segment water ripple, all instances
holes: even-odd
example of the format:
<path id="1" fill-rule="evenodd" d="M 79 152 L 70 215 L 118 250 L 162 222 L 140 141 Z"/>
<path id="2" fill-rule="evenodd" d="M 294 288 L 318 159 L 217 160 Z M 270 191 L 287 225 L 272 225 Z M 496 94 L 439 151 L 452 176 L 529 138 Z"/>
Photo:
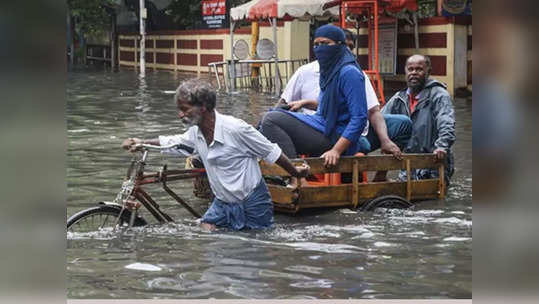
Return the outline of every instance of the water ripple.
<path id="1" fill-rule="evenodd" d="M 456 169 L 446 200 L 422 202 L 411 210 L 378 210 L 373 212 L 345 209 L 321 209 L 293 216 L 277 214 L 275 229 L 235 232 L 222 229 L 211 233 L 200 229 L 192 216 L 164 193 L 159 186 L 148 187 L 148 191 L 176 223 L 157 224 L 147 212 L 140 212 L 151 224 L 147 227 L 123 231 L 106 230 L 85 234 L 67 234 L 66 264 L 68 298 L 167 298 L 190 299 L 204 298 L 287 299 L 382 298 L 471 298 L 472 206 L 471 136 L 471 103 L 461 100 L 455 100 L 457 140 L 454 146 Z M 154 138 L 161 134 L 176 134 L 185 131 L 185 126 L 178 120 L 172 94 L 180 81 L 193 75 L 162 71 L 148 72 L 143 82 L 132 69 L 111 73 L 105 71 L 75 70 L 68 74 L 66 115 L 68 147 L 67 154 L 67 216 L 103 200 L 111 201 L 121 186 L 131 155 L 120 148 L 121 141 L 128 137 Z M 233 115 L 254 125 L 276 100 L 274 96 L 246 91 L 239 91 L 232 94 L 218 93 L 217 111 Z M 169 186 L 201 213 L 208 208 L 209 202 L 193 196 L 192 181 L 177 181 Z M 171 168 L 181 168 L 185 165 L 182 159 L 152 153 L 148 161 L 149 170 L 157 172 L 164 162 Z"/>

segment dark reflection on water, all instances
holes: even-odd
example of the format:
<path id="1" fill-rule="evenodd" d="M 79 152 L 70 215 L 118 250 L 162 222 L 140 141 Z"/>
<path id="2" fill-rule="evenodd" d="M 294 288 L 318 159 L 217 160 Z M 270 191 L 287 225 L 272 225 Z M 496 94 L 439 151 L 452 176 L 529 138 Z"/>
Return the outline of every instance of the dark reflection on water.
<path id="1" fill-rule="evenodd" d="M 205 233 L 199 229 L 191 215 L 154 186 L 149 191 L 177 223 L 163 225 L 152 224 L 148 227 L 124 233 L 101 232 L 93 235 L 68 235 L 67 251 L 68 298 L 430 298 L 471 298 L 472 235 L 471 104 L 469 100 L 457 99 L 455 103 L 457 119 L 456 172 L 446 202 L 425 202 L 410 210 L 360 214 L 346 209 L 317 210 L 294 216 L 276 214 L 276 228 L 266 231 Z M 180 133 L 186 128 L 178 121 L 171 93 L 182 79 L 193 76 L 164 72 L 150 72 L 143 83 L 131 70 L 113 74 L 106 71 L 70 71 L 67 84 L 68 161 L 67 168 L 68 192 L 67 215 L 90 206 L 101 200 L 112 200 L 119 189 L 131 156 L 119 148 L 121 141 L 127 137 L 153 138 L 160 134 Z M 239 117 L 255 125 L 262 112 L 275 102 L 273 97 L 250 92 L 244 92 L 231 95 L 219 94 L 218 111 Z M 209 204 L 193 196 L 191 182 L 173 183 L 176 191 L 203 213 Z M 149 169 L 156 171 L 166 161 L 172 167 L 184 167 L 182 161 L 157 154 L 150 159 Z"/>

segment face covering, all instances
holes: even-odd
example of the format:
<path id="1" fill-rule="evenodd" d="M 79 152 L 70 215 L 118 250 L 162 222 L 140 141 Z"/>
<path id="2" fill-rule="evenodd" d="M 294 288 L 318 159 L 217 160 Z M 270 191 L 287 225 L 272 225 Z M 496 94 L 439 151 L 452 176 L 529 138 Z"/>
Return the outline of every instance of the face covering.
<path id="1" fill-rule="evenodd" d="M 336 45 L 320 45 L 314 48 L 314 53 L 320 65 L 321 71 L 328 70 L 333 66 L 341 59 L 344 45 L 334 44 Z"/>
<path id="2" fill-rule="evenodd" d="M 344 44 L 338 44 L 334 45 L 320 45 L 313 49 L 320 65 L 320 88 L 324 93 L 319 105 L 321 115 L 325 118 L 326 122 L 324 135 L 334 143 L 340 135 L 335 132 L 335 128 L 337 123 L 338 112 L 337 99 L 339 95 L 338 90 L 339 92 L 338 76 L 342 67 L 349 64 L 355 65 L 359 68 L 353 56 Z"/>

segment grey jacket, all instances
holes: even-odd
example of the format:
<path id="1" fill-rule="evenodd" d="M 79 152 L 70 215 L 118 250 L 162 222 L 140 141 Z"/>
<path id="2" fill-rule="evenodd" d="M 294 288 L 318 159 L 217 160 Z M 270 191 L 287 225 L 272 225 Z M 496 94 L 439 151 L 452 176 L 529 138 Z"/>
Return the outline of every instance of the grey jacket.
<path id="1" fill-rule="evenodd" d="M 453 156 L 451 152 L 451 147 L 456 139 L 455 134 L 455 125 L 454 110 L 451 98 L 446 89 L 446 85 L 434 79 L 428 79 L 424 88 L 420 93 L 420 98 L 415 107 L 414 112 L 410 113 L 409 99 L 406 89 L 397 92 L 385 105 L 382 109 L 382 114 L 403 114 L 410 117 L 413 123 L 411 137 L 404 151 L 410 153 L 431 153 L 437 148 L 441 148 L 447 151 L 446 176 L 448 180 L 454 172 Z"/>

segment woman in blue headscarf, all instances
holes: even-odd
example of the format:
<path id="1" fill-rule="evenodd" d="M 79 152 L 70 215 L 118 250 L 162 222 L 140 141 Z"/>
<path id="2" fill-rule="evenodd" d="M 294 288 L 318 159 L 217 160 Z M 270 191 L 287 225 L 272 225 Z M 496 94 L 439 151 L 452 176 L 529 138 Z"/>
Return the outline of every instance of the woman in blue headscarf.
<path id="1" fill-rule="evenodd" d="M 337 164 L 341 155 L 353 155 L 359 151 L 358 140 L 366 124 L 367 118 L 367 108 L 365 88 L 365 78 L 353 55 L 345 44 L 345 33 L 338 27 L 329 24 L 320 27 L 315 31 L 314 52 L 320 66 L 320 94 L 318 98 L 318 107 L 316 113 L 312 115 L 294 112 L 275 110 L 266 114 L 262 120 L 261 131 L 270 141 L 277 143 L 289 158 L 297 158 L 299 154 L 307 154 L 311 156 L 320 156 L 324 158 L 324 164 L 328 166 Z M 292 185 L 296 186 L 297 181 L 292 181 Z"/>

